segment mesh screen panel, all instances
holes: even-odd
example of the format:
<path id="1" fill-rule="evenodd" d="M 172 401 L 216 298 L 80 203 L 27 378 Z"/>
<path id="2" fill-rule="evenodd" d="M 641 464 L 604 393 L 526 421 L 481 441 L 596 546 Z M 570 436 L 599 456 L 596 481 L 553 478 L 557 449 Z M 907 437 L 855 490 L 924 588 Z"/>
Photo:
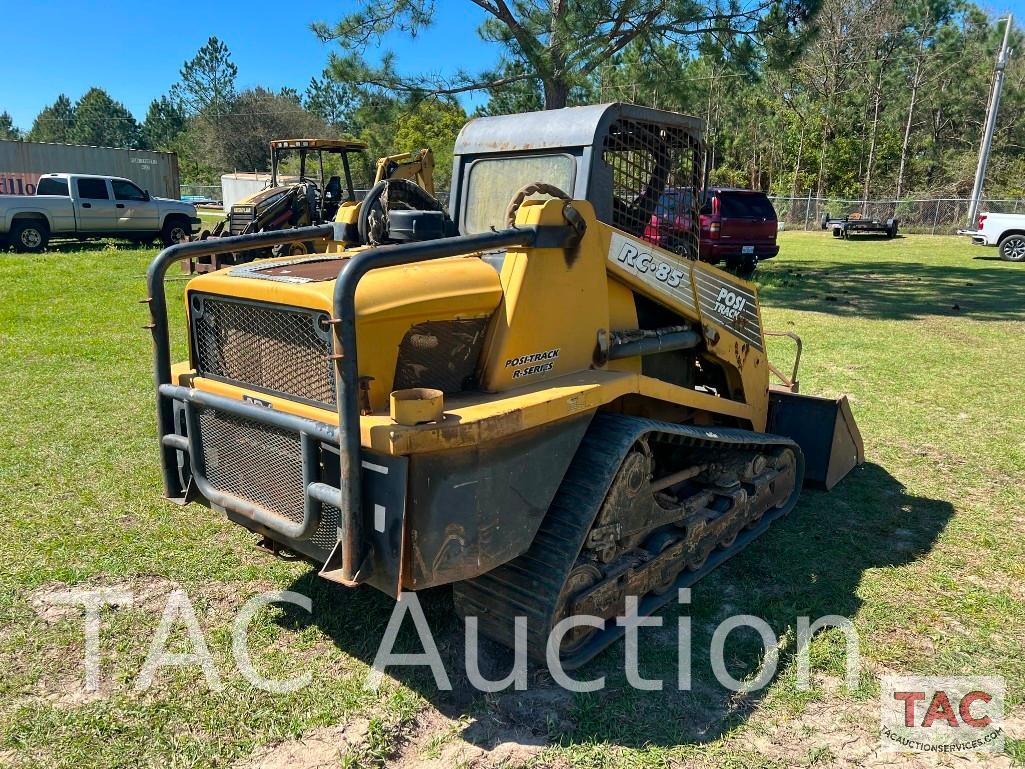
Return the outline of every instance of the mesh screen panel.
<path id="1" fill-rule="evenodd" d="M 301 453 L 299 438 L 295 433 L 202 407 L 199 411 L 199 424 L 207 479 L 217 489 L 257 504 L 297 522 L 303 520 L 304 502 Z M 331 551 L 337 539 L 338 508 L 324 505 L 321 523 L 310 543 L 322 550 Z"/>
<path id="2" fill-rule="evenodd" d="M 325 357 L 331 353 L 330 333 L 326 329 L 327 313 L 201 296 L 191 298 L 194 348 L 198 373 L 249 385 L 312 402 L 333 406 L 336 400 L 333 365 Z"/>
<path id="3" fill-rule="evenodd" d="M 396 390 L 417 387 L 426 387 L 438 389 L 446 393 L 456 393 L 475 386 L 474 376 L 487 328 L 488 318 L 442 321 L 429 321 L 412 326 L 405 334 L 399 348 L 393 386 Z"/>
<path id="4" fill-rule="evenodd" d="M 612 224 L 620 229 L 679 254 L 696 257 L 698 252 L 698 201 L 694 191 L 701 188 L 700 163 L 700 144 L 698 138 L 684 128 L 625 119 L 614 122 L 604 142 L 603 158 L 613 171 L 613 203 Z"/>

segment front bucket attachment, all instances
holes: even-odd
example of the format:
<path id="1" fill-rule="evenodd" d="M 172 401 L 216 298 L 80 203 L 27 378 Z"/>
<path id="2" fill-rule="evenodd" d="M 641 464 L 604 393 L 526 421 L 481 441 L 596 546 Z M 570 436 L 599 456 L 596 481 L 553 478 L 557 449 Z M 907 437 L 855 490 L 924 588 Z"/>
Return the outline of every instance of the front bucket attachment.
<path id="1" fill-rule="evenodd" d="M 792 438 L 802 449 L 806 462 L 805 481 L 830 489 L 856 466 L 864 461 L 864 448 L 860 432 L 855 422 L 846 395 L 836 400 L 771 389 L 767 432 Z"/>

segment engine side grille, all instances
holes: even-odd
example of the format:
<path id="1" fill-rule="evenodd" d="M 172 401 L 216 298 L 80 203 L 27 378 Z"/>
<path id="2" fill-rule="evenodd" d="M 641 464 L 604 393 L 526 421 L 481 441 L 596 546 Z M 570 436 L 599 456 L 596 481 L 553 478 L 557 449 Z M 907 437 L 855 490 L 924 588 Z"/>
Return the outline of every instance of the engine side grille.
<path id="1" fill-rule="evenodd" d="M 199 424 L 207 479 L 217 489 L 257 504 L 297 522 L 303 519 L 304 498 L 301 451 L 298 436 L 291 432 L 202 407 L 199 412 Z M 324 505 L 321 523 L 315 534 L 307 543 L 321 551 L 323 556 L 333 548 L 337 539 L 338 508 Z"/>
<path id="2" fill-rule="evenodd" d="M 243 213 L 232 211 L 228 216 L 230 234 L 235 235 L 242 234 L 248 225 L 253 221 L 254 217 L 252 213 Z"/>
<path id="3" fill-rule="evenodd" d="M 333 365 L 326 359 L 331 351 L 331 335 L 327 324 L 328 314 L 324 312 L 197 294 L 190 296 L 193 341 L 197 370 L 201 376 L 210 376 L 255 387 L 313 403 L 334 406 L 336 399 Z"/>

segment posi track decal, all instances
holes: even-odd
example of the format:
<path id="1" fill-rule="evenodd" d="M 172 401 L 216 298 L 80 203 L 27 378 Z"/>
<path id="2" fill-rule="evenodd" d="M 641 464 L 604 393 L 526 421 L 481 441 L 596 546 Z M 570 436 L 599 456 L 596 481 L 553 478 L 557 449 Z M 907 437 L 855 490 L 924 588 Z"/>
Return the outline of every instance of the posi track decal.
<path id="1" fill-rule="evenodd" d="M 548 372 L 554 368 L 554 360 L 558 358 L 561 348 L 555 348 L 550 350 L 523 355 L 515 358 L 508 359 L 505 364 L 505 368 L 514 368 L 512 378 L 516 379 Z"/>
<path id="2" fill-rule="evenodd" d="M 700 265 L 694 269 L 694 279 L 698 294 L 700 309 L 703 317 L 726 329 L 757 349 L 764 350 L 762 340 L 757 302 L 752 290 L 739 283 L 722 276 L 717 272 Z"/>
<path id="3" fill-rule="evenodd" d="M 666 294 L 671 300 L 693 310 L 696 309 L 691 284 L 691 265 L 688 259 L 668 253 L 658 252 L 645 242 L 628 238 L 618 233 L 612 233 L 608 257 L 609 261 L 631 273 L 660 293 Z"/>

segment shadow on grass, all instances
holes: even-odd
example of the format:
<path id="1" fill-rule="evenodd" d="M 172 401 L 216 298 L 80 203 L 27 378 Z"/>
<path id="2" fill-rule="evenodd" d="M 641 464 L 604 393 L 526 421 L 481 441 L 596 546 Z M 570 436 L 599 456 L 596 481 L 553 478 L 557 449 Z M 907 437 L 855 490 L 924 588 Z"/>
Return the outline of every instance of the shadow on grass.
<path id="1" fill-rule="evenodd" d="M 1005 320 L 1025 318 L 1020 298 L 1025 292 L 1025 271 L 1012 264 L 996 267 L 934 265 L 910 261 L 859 261 L 848 262 L 837 261 L 806 264 L 770 263 L 760 268 L 755 277 L 764 297 L 769 298 L 775 306 L 855 317 L 907 320 L 929 315 L 970 318 L 977 320 Z"/>
<path id="2" fill-rule="evenodd" d="M 593 693 L 574 695 L 555 685 L 546 668 L 531 666 L 528 691 L 485 695 L 470 685 L 464 669 L 464 638 L 462 623 L 454 616 L 450 590 L 436 589 L 417 594 L 453 686 L 450 691 L 439 690 L 427 666 L 389 668 L 387 674 L 423 696 L 448 717 L 476 716 L 461 737 L 486 749 L 511 738 L 541 744 L 606 742 L 623 746 L 672 745 L 712 741 L 743 722 L 767 690 L 740 696 L 720 685 L 711 671 L 709 647 L 713 631 L 726 616 L 749 614 L 765 619 L 776 635 L 792 639 L 782 650 L 778 671 L 792 662 L 797 617 L 854 616 L 862 604 L 856 591 L 866 569 L 906 565 L 928 553 L 953 512 L 949 502 L 912 496 L 878 464 L 860 466 L 832 492 L 806 490 L 797 508 L 744 551 L 693 587 L 690 607 L 673 606 L 661 612 L 665 626 L 640 630 L 640 670 L 643 677 L 664 681 L 663 691 L 639 691 L 628 685 L 624 672 L 624 643 L 617 642 L 572 676 L 581 680 L 606 676 L 606 688 Z M 295 630 L 314 624 L 346 653 L 372 665 L 394 605 L 392 599 L 367 586 L 351 592 L 323 580 L 311 570 L 290 587 L 312 598 L 314 613 L 286 610 L 279 621 Z M 726 667 L 737 680 L 756 675 L 766 653 L 756 632 L 740 628 L 730 635 L 725 650 Z M 677 618 L 685 613 L 692 620 L 692 691 L 678 690 Z M 480 644 L 481 674 L 490 679 L 501 679 L 512 669 L 512 652 L 489 642 Z M 406 618 L 394 651 L 412 653 L 423 650 L 410 620 Z M 838 652 L 836 664 L 843 670 L 844 656 Z"/>
<path id="3" fill-rule="evenodd" d="M 0 253 L 9 253 L 27 257 L 61 254 L 93 253 L 105 251 L 134 251 L 151 249 L 155 253 L 164 247 L 156 241 L 150 242 L 140 242 L 124 240 L 101 239 L 103 240 L 73 241 L 62 241 L 50 242 L 44 251 L 38 254 L 14 251 L 10 246 L 0 246 Z"/>

